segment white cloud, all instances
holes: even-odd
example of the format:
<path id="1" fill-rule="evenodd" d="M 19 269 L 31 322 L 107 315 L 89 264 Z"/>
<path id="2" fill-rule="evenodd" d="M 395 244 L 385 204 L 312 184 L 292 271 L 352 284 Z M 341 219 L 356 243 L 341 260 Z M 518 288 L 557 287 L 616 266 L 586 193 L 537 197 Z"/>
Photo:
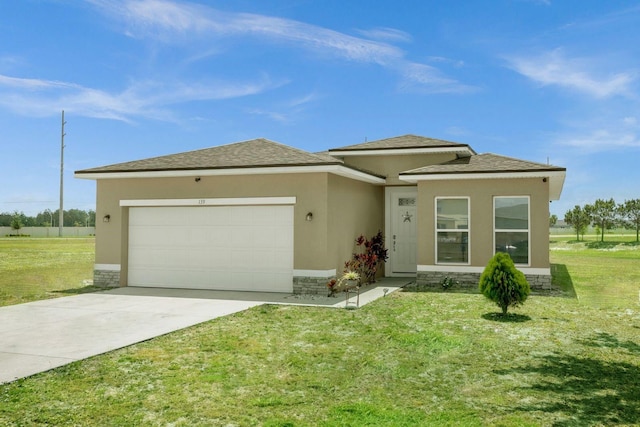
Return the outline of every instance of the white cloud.
<path id="1" fill-rule="evenodd" d="M 357 30 L 358 33 L 368 38 L 376 40 L 390 41 L 401 42 L 408 42 L 412 41 L 411 35 L 401 30 L 385 27 L 378 27 L 373 29 L 365 30 Z"/>
<path id="2" fill-rule="evenodd" d="M 608 129 L 596 129 L 585 134 L 572 136 L 559 140 L 562 144 L 582 149 L 589 152 L 601 151 L 605 151 L 618 148 L 636 148 L 640 147 L 640 139 L 638 135 L 632 132 L 619 131 Z"/>
<path id="3" fill-rule="evenodd" d="M 214 44 L 224 37 L 250 37 L 277 43 L 286 43 L 325 56 L 331 56 L 359 62 L 376 64 L 400 72 L 406 83 L 410 82 L 414 86 L 422 86 L 426 92 L 465 92 L 470 88 L 451 78 L 446 78 L 429 66 L 412 62 L 406 59 L 404 50 L 385 41 L 410 41 L 410 36 L 406 33 L 392 28 L 378 28 L 359 32 L 369 38 L 356 37 L 326 28 L 293 20 L 256 14 L 223 12 L 213 8 L 186 2 L 182 3 L 166 0 L 113 0 L 109 1 L 89 0 L 90 2 L 125 24 L 127 34 L 137 37 L 157 39 L 168 43 L 189 42 L 196 39 L 209 41 L 211 52 L 218 52 Z"/>
<path id="4" fill-rule="evenodd" d="M 455 80 L 445 76 L 436 68 L 425 64 L 406 62 L 408 63 L 398 64 L 398 69 L 404 78 L 400 86 L 403 91 L 410 92 L 416 91 L 424 93 L 467 93 L 477 91 L 476 87 L 465 85 Z"/>
<path id="5" fill-rule="evenodd" d="M 507 58 L 510 68 L 530 79 L 535 81 L 544 86 L 549 85 L 554 85 L 577 91 L 598 98 L 604 98 L 616 95 L 628 95 L 637 76 L 634 72 L 624 72 L 610 73 L 604 76 L 597 74 L 598 63 L 597 59 L 573 58 L 568 58 L 560 48 L 535 56 L 516 56 Z"/>
<path id="6" fill-rule="evenodd" d="M 0 105 L 10 110 L 23 114 L 41 116 L 56 114 L 62 109 L 82 116 L 89 117 L 120 120 L 129 122 L 138 117 L 171 120 L 171 114 L 165 107 L 181 103 L 200 100 L 216 100 L 234 98 L 257 94 L 278 86 L 284 83 L 273 83 L 266 76 L 254 82 L 236 83 L 210 81 L 188 84 L 147 81 L 134 83 L 121 92 L 114 93 L 64 82 L 21 78 L 0 75 Z"/>
<path id="7" fill-rule="evenodd" d="M 126 31 L 134 37 L 157 38 L 165 41 L 176 40 L 175 36 L 194 37 L 213 37 L 250 36 L 270 39 L 274 41 L 290 42 L 311 50 L 319 50 L 356 61 L 373 62 L 384 65 L 403 56 L 402 50 L 386 43 L 355 37 L 325 28 L 293 20 L 256 14 L 223 12 L 213 8 L 186 2 L 182 3 L 165 0 L 124 0 L 102 1 L 89 1 L 114 17 L 123 21 L 128 27 Z"/>
<path id="8" fill-rule="evenodd" d="M 255 14 L 225 12 L 199 4 L 166 0 L 85 0 L 123 25 L 123 32 L 132 37 L 150 39 L 174 46 L 188 45 L 190 52 L 185 52 L 185 65 L 211 55 L 220 54 L 219 40 L 230 37 L 242 37 L 291 46 L 324 56 L 331 56 L 345 60 L 378 65 L 394 71 L 401 77 L 400 90 L 421 93 L 462 93 L 473 89 L 445 75 L 436 68 L 407 60 L 403 50 L 387 42 L 358 37 L 298 21 Z M 170 106 L 191 101 L 235 98 L 256 94 L 279 87 L 289 82 L 273 82 L 265 76 L 246 82 L 233 82 L 212 80 L 189 82 L 151 76 L 146 81 L 135 81 L 120 90 L 87 87 L 71 82 L 11 76 L 0 71 L 0 106 L 22 114 L 40 116 L 56 115 L 61 109 L 88 117 L 120 120 L 129 122 L 141 117 L 174 121 Z M 368 31 L 369 37 L 385 40 L 410 41 L 409 34 L 390 28 L 378 28 Z M 291 101 L 293 105 L 281 107 L 290 111 L 312 100 L 314 95 Z M 275 120 L 281 120 L 289 114 L 269 113 Z M 194 53 L 193 45 L 201 51 Z"/>
<path id="9" fill-rule="evenodd" d="M 304 112 L 308 104 L 312 103 L 320 97 L 315 93 L 313 92 L 303 96 L 295 98 L 275 106 L 270 110 L 255 108 L 246 110 L 250 114 L 264 116 L 281 123 L 289 123 L 293 122 L 295 117 Z"/>

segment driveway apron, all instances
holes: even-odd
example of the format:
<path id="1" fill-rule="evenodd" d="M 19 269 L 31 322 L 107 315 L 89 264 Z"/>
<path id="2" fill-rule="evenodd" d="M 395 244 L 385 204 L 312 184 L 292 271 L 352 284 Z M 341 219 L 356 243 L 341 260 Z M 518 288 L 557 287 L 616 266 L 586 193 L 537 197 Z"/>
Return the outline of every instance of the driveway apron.
<path id="1" fill-rule="evenodd" d="M 223 316 L 242 311 L 261 304 L 275 304 L 317 306 L 340 308 L 353 304 L 356 300 L 345 301 L 344 296 L 337 298 L 314 296 L 299 296 L 281 293 L 220 291 L 123 287 L 106 291 L 39 301 L 0 308 L 0 384 L 9 382 L 86 358 L 130 345 Z M 362 289 L 357 301 L 362 306 L 399 289 L 409 280 L 386 278 L 379 283 Z"/>
<path id="2" fill-rule="evenodd" d="M 46 300 L 0 308 L 0 383 L 9 382 L 79 360 L 146 340 L 219 317 L 238 312 L 263 303 L 256 301 L 157 296 L 145 295 L 124 295 L 115 290 Z"/>

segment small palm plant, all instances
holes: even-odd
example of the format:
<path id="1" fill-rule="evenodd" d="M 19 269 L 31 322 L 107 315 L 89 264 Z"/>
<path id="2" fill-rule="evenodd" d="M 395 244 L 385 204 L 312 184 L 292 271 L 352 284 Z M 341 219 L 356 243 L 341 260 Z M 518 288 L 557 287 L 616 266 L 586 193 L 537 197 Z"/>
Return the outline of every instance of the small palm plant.
<path id="1" fill-rule="evenodd" d="M 326 285 L 329 289 L 329 296 L 334 296 L 336 292 L 343 291 L 347 291 L 355 287 L 359 287 L 360 276 L 357 272 L 353 271 L 347 271 L 338 279 L 333 279 Z"/>
<path id="2" fill-rule="evenodd" d="M 480 278 L 479 285 L 480 292 L 486 297 L 497 304 L 501 308 L 503 316 L 506 314 L 509 306 L 515 307 L 522 304 L 527 298 L 530 292 L 530 287 L 524 275 L 521 271 L 517 270 L 509 254 L 502 252 L 498 252 L 489 262 Z"/>

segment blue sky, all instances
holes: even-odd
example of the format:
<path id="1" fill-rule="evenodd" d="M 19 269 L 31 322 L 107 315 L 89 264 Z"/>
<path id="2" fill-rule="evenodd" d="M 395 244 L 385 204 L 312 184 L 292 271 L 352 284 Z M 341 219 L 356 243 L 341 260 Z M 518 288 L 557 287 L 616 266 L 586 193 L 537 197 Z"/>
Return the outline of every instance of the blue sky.
<path id="1" fill-rule="evenodd" d="M 612 196 L 619 202 L 640 197 L 640 2 L 571 0 L 419 1 L 301 0 L 219 1 L 135 0 L 20 0 L 0 4 L 0 179 L 0 212 L 22 211 L 31 215 L 58 207 L 61 109 L 66 111 L 65 208 L 93 209 L 95 205 L 95 182 L 72 178 L 75 170 L 263 137 L 312 152 L 409 133 L 470 144 L 478 153 L 489 152 L 567 167 L 567 178 L 561 200 L 551 204 L 551 212 L 562 218 L 569 208 Z"/>

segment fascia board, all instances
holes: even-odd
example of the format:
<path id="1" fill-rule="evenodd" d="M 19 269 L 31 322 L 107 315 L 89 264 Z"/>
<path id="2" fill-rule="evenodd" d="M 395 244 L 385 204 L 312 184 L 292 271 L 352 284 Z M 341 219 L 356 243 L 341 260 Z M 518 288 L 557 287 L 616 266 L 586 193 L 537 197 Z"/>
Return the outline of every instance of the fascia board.
<path id="1" fill-rule="evenodd" d="M 242 175 L 275 174 L 312 173 L 326 172 L 369 183 L 376 184 L 386 184 L 386 179 L 340 165 L 318 165 L 316 166 L 296 166 L 245 168 L 213 169 L 183 170 L 151 171 L 107 172 L 98 172 L 94 173 L 88 172 L 76 172 L 73 177 L 81 179 L 121 179 L 154 178 L 200 177 L 209 176 L 233 176 Z"/>
<path id="2" fill-rule="evenodd" d="M 399 179 L 406 182 L 412 183 L 416 183 L 420 181 L 463 180 L 486 179 L 511 179 L 534 178 L 549 178 L 549 196 L 550 200 L 559 200 L 566 175 L 566 171 L 533 171 L 531 172 L 500 172 L 478 173 L 462 173 L 422 174 L 400 174 Z"/>

